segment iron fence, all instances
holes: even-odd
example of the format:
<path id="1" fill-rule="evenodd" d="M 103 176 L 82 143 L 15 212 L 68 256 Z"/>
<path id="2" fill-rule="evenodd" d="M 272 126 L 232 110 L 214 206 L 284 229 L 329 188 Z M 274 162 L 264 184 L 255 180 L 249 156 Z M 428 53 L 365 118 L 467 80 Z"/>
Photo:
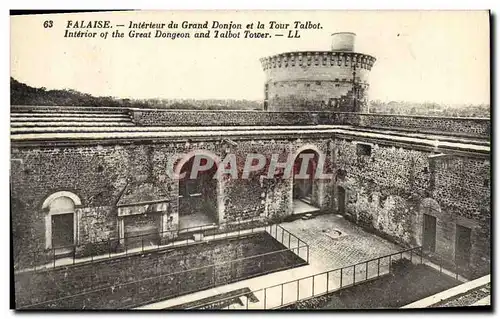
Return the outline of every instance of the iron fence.
<path id="1" fill-rule="evenodd" d="M 64 293 L 58 290 L 44 296 L 56 296 L 58 297 L 31 304 L 26 301 L 31 298 L 25 297 L 26 305 L 20 300 L 21 306 L 17 309 L 81 309 L 82 304 L 91 304 L 93 309 L 106 309 L 111 306 L 122 308 L 136 307 L 141 304 L 148 304 L 160 300 L 172 298 L 202 290 L 243 280 L 307 264 L 306 260 L 297 258 L 299 250 L 308 251 L 307 245 L 300 238 L 295 246 L 293 243 L 290 247 L 276 251 L 237 259 L 224 262 L 166 274 L 161 274 L 151 277 L 120 284 L 97 286 L 92 281 L 81 283 L 91 288 L 90 290 L 64 296 Z M 275 225 L 266 226 L 266 231 L 271 231 L 272 228 L 276 229 Z M 294 258 L 293 262 L 283 262 L 287 258 Z M 161 265 L 156 266 L 156 273 L 160 272 Z M 136 300 L 131 304 L 131 298 Z M 111 303 L 109 298 L 114 298 Z M 276 263 L 276 259 L 282 262 Z M 137 299 L 142 300 L 138 304 Z M 123 294 L 128 295 L 126 299 Z M 147 289 L 140 288 L 147 287 Z"/>
<path id="2" fill-rule="evenodd" d="M 125 236 L 121 238 L 112 238 L 96 241 L 92 241 L 86 244 L 32 251 L 16 256 L 15 268 L 16 272 L 49 270 L 61 266 L 74 265 L 78 263 L 94 262 L 122 256 L 126 256 L 165 249 L 192 245 L 200 242 L 191 237 L 195 233 L 202 234 L 203 238 L 199 239 L 205 241 L 237 238 L 260 232 L 266 232 L 287 248 L 291 249 L 295 242 L 298 255 L 309 263 L 309 245 L 296 236 L 277 224 L 267 225 L 260 219 L 248 220 L 222 223 L 217 225 L 211 224 L 155 233 L 144 234 L 135 236 Z M 66 249 L 70 252 L 60 255 L 55 253 L 62 249 Z M 258 223 L 257 227 L 249 227 L 252 223 Z"/>
<path id="3" fill-rule="evenodd" d="M 292 244 L 296 243 L 297 251 L 297 255 L 302 258 L 308 263 L 309 263 L 309 245 L 302 240 L 298 237 L 278 224 L 274 224 L 266 227 L 266 231 L 276 240 L 280 243 L 287 248 L 292 249 Z M 305 248 L 305 252 L 300 250 Z"/>
<path id="4" fill-rule="evenodd" d="M 210 224 L 173 230 L 164 231 L 132 236 L 125 236 L 121 238 L 109 238 L 101 240 L 92 240 L 88 242 L 75 245 L 44 249 L 32 250 L 25 252 L 21 251 L 14 256 L 14 268 L 16 272 L 23 271 L 41 271 L 61 266 L 73 265 L 77 263 L 98 261 L 119 256 L 127 256 L 131 254 L 149 252 L 161 249 L 185 246 L 197 243 L 197 241 L 191 236 L 195 233 L 201 233 L 205 241 L 212 240 L 239 237 L 254 233 L 261 232 L 270 227 L 267 222 L 260 219 L 253 219 L 251 220 L 239 221 L 216 224 Z"/>
<path id="5" fill-rule="evenodd" d="M 194 306 L 186 309 L 214 309 L 219 305 L 225 305 L 221 309 L 275 309 L 291 305 L 301 301 L 331 293 L 360 283 L 369 281 L 391 273 L 392 269 L 394 263 L 405 259 L 414 264 L 425 264 L 435 268 L 436 265 L 424 258 L 422 247 L 415 247 L 395 253 L 375 258 L 344 267 L 281 283 L 264 288 L 217 300 L 208 302 L 201 305 Z M 458 280 L 458 273 L 453 274 Z"/>

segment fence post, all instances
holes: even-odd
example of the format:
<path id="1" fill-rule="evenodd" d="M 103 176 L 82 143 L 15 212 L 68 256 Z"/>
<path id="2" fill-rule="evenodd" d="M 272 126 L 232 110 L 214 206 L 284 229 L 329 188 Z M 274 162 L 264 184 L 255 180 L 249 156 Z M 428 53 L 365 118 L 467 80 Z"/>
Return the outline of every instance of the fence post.
<path id="1" fill-rule="evenodd" d="M 283 227 L 282 230 L 281 242 L 283 245 L 284 239 L 284 233 L 285 229 Z"/>
<path id="2" fill-rule="evenodd" d="M 424 248 L 420 247 L 420 264 L 424 263 L 423 262 L 423 249 Z"/>
<path id="3" fill-rule="evenodd" d="M 329 282 L 329 272 L 327 272 L 327 276 L 326 287 L 326 291 L 328 294 Z"/>
<path id="4" fill-rule="evenodd" d="M 212 273 L 213 277 L 213 284 L 215 288 L 216 284 L 216 265 L 214 262 L 213 271 L 213 275 Z"/>
<path id="5" fill-rule="evenodd" d="M 76 245 L 75 248 L 73 250 L 73 266 L 75 264 L 76 254 Z"/>
<path id="6" fill-rule="evenodd" d="M 377 275 L 377 278 L 380 277 L 380 257 L 376 260 L 378 260 Z"/>
<path id="7" fill-rule="evenodd" d="M 315 281 L 315 275 L 313 275 L 312 278 L 312 296 L 314 296 Z"/>
<path id="8" fill-rule="evenodd" d="M 391 270 L 391 265 L 392 259 L 392 255 L 389 255 L 389 266 L 388 264 L 389 270 L 388 268 L 390 274 Z"/>
<path id="9" fill-rule="evenodd" d="M 267 299 L 266 301 L 267 293 L 267 288 L 264 288 L 264 309 L 266 309 L 266 305 Z"/>
<path id="10" fill-rule="evenodd" d="M 340 287 L 339 288 L 343 287 L 342 286 L 343 276 L 343 268 L 341 268 L 340 271 Z"/>
<path id="11" fill-rule="evenodd" d="M 142 235 L 141 238 L 141 253 L 144 253 L 144 239 Z"/>
<path id="12" fill-rule="evenodd" d="M 366 272 L 365 280 L 369 279 L 368 278 L 368 262 L 366 262 L 365 272 Z"/>
<path id="13" fill-rule="evenodd" d="M 288 248 L 292 247 L 291 246 L 291 237 L 289 233 L 289 235 Z"/>
<path id="14" fill-rule="evenodd" d="M 300 279 L 298 279 L 297 282 L 297 301 L 299 301 L 300 295 L 300 291 L 299 293 L 300 289 Z"/>
<path id="15" fill-rule="evenodd" d="M 282 283 L 281 286 L 281 304 L 279 305 L 283 305 L 283 293 L 284 287 Z"/>
<path id="16" fill-rule="evenodd" d="M 353 270 L 353 287 L 355 284 L 355 279 L 356 265 L 354 265 Z"/>

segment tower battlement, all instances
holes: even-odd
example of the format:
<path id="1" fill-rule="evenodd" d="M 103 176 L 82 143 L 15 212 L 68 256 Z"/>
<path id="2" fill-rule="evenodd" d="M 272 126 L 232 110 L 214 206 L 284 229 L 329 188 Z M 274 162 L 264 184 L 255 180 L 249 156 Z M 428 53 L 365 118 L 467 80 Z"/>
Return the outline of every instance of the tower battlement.
<path id="1" fill-rule="evenodd" d="M 263 69 L 266 74 L 264 109 L 272 111 L 307 111 L 314 110 L 344 112 L 368 112 L 368 91 L 369 85 L 368 76 L 377 58 L 372 56 L 354 51 L 355 34 L 350 32 L 333 33 L 331 51 L 299 51 L 282 53 L 260 59 Z"/>

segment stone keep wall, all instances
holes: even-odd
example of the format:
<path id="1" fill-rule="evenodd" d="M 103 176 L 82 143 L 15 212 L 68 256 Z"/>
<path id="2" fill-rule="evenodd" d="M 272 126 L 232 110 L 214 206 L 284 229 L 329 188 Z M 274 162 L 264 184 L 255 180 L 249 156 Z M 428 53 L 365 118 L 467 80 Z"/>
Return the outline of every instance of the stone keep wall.
<path id="1" fill-rule="evenodd" d="M 341 112 L 341 110 L 351 110 L 352 95 L 343 100 L 339 100 L 337 107 L 325 105 L 331 111 L 295 112 L 291 111 L 280 112 L 240 111 L 195 111 L 183 110 L 179 111 L 134 109 L 131 112 L 134 123 L 141 126 L 214 126 L 221 125 L 234 126 L 243 125 L 247 126 L 258 125 L 262 126 L 301 125 L 350 125 L 371 128 L 387 128 L 406 131 L 434 133 L 444 133 L 449 135 L 470 136 L 485 138 L 490 138 L 490 120 L 479 118 L 448 118 L 375 114 L 364 114 L 349 112 Z M 336 85 L 332 83 L 301 82 L 293 83 L 276 83 L 278 91 L 290 89 L 295 92 L 301 87 L 308 92 L 325 92 L 323 86 Z M 279 94 L 277 98 L 286 102 L 284 108 L 293 105 L 295 97 L 287 97 Z M 322 109 L 321 100 L 315 104 L 315 108 Z M 342 84 L 349 93 L 348 84 Z M 303 102 L 309 106 L 313 102 Z M 305 87 L 309 83 L 311 87 Z M 337 90 L 342 88 L 331 88 Z"/>
<path id="2" fill-rule="evenodd" d="M 161 298 L 165 298 L 227 283 L 246 277 L 291 267 L 305 262 L 289 251 L 283 251 L 285 247 L 273 239 L 266 232 L 229 240 L 213 241 L 175 249 L 132 255 L 115 259 L 64 267 L 36 273 L 31 272 L 16 274 L 16 308 L 41 303 L 33 308 L 80 309 L 113 309 L 133 306 Z M 136 284 L 122 285 L 136 281 Z M 55 302 L 45 303 L 56 298 Z M 146 278 L 156 278 L 150 281 Z M 238 261 L 244 258 L 250 259 Z M 214 264 L 218 264 L 214 270 Z M 98 290 L 104 287 L 108 289 Z"/>
<path id="3" fill-rule="evenodd" d="M 325 51 L 323 52 L 293 52 L 280 54 L 270 57 L 261 60 L 266 76 L 265 95 L 268 105 L 268 109 L 272 111 L 295 110 L 322 110 L 327 109 L 340 111 L 367 112 L 368 75 L 375 61 L 372 56 L 351 52 L 337 52 Z M 357 87 L 357 94 L 353 95 L 353 87 Z"/>
<path id="4" fill-rule="evenodd" d="M 12 150 L 11 195 L 13 203 L 12 218 L 14 245 L 16 254 L 20 251 L 26 252 L 45 249 L 45 218 L 48 212 L 42 210 L 42 204 L 50 195 L 60 191 L 72 192 L 80 198 L 82 205 L 75 210 L 77 218 L 77 245 L 84 245 L 88 242 L 120 237 L 116 205 L 128 183 L 134 182 L 149 181 L 162 186 L 169 191 L 169 200 L 176 224 L 178 220 L 178 183 L 166 174 L 166 169 L 170 159 L 181 154 L 190 153 L 210 152 L 223 159 L 227 153 L 234 153 L 239 160 L 238 166 L 240 173 L 243 167 L 246 153 L 262 153 L 270 160 L 273 153 L 279 153 L 279 162 L 285 162 L 289 153 L 296 153 L 302 148 L 313 148 L 328 154 L 328 143 L 324 141 L 306 140 L 298 140 L 280 140 L 238 141 L 237 145 L 219 141 L 191 143 L 163 143 L 151 145 L 77 146 L 60 146 L 32 148 L 16 148 Z M 271 219 L 280 219 L 292 213 L 292 180 L 279 179 L 261 180 L 260 173 L 255 173 L 247 180 L 226 178 L 221 181 L 217 198 L 219 223 L 256 218 Z M 328 194 L 333 182 L 320 182 L 321 195 L 318 191 L 313 199 L 316 205 L 324 209 L 331 207 L 331 199 Z M 177 225 L 164 225 L 164 230 L 175 230 Z"/>
<path id="5" fill-rule="evenodd" d="M 361 126 L 375 128 L 397 128 L 407 130 L 422 132 L 442 132 L 453 135 L 458 135 L 484 137 L 490 138 L 490 120 L 482 118 L 457 118 L 414 116 L 391 115 L 373 114 L 359 114 L 359 120 L 358 124 Z"/>
<path id="6" fill-rule="evenodd" d="M 334 115 L 330 112 L 274 112 L 252 111 L 231 111 L 223 110 L 211 111 L 189 110 L 172 110 L 134 109 L 131 110 L 133 122 L 137 125 L 144 126 L 242 126 L 240 125 L 250 126 L 254 125 L 261 126 L 292 125 L 303 125 L 332 124 Z"/>
<path id="7" fill-rule="evenodd" d="M 479 272 L 485 272 L 490 261 L 490 232 L 491 214 L 490 210 L 491 200 L 490 196 L 491 192 L 490 179 L 491 175 L 489 159 L 476 159 L 460 157 L 444 157 L 434 159 L 432 164 L 435 174 L 432 196 L 438 200 L 441 211 L 451 223 L 443 223 L 438 229 L 445 238 L 449 239 L 448 243 L 438 243 L 437 249 L 441 249 L 441 254 L 450 259 L 454 257 L 455 251 L 455 245 L 456 225 L 460 225 L 471 229 L 471 262 Z"/>
<path id="8" fill-rule="evenodd" d="M 483 271 L 489 264 L 489 250 L 490 190 L 489 185 L 485 180 L 489 179 L 489 161 L 485 159 L 464 158 L 455 156 L 445 156 L 447 164 L 442 164 L 442 159 L 429 157 L 430 153 L 374 144 L 371 149 L 371 155 L 358 155 L 356 142 L 343 140 L 335 140 L 335 161 L 337 168 L 337 184 L 336 195 L 340 186 L 346 190 L 346 216 L 359 224 L 374 230 L 404 245 L 411 246 L 422 245 L 423 212 L 434 215 L 437 221 L 436 253 L 446 260 L 453 261 L 455 256 L 455 229 L 457 224 L 472 228 L 471 265 L 478 271 Z M 430 200 L 437 202 L 437 208 L 425 209 L 425 203 Z"/>

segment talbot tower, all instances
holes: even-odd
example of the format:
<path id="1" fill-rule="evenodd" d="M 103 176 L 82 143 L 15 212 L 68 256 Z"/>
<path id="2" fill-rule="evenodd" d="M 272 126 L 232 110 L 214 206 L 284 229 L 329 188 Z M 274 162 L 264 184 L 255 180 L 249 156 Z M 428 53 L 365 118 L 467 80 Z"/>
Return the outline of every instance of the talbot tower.
<path id="1" fill-rule="evenodd" d="M 264 109 L 271 111 L 291 111 L 326 110 L 341 112 L 368 112 L 368 92 L 369 86 L 368 75 L 376 59 L 369 55 L 356 52 L 354 47 L 356 34 L 349 32 L 332 33 L 332 43 L 330 51 L 308 51 L 283 53 L 260 59 L 266 75 Z"/>

